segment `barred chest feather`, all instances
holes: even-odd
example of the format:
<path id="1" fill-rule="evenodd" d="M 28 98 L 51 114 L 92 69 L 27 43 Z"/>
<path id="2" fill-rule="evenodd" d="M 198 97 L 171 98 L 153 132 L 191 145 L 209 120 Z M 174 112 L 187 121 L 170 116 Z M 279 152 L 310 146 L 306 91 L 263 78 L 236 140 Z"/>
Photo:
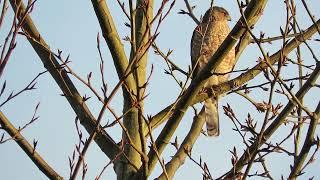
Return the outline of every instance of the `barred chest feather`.
<path id="1" fill-rule="evenodd" d="M 222 43 L 230 32 L 230 28 L 228 26 L 227 22 L 223 21 L 213 21 L 208 24 L 203 24 L 201 28 L 203 37 L 203 43 L 202 41 L 200 56 L 205 56 L 199 60 L 199 67 L 200 69 L 207 64 L 207 63 L 211 56 L 215 53 L 218 48 Z M 215 72 L 220 73 L 226 73 L 231 71 L 234 65 L 235 53 L 234 47 L 224 59 L 221 63 L 216 69 Z M 213 84 L 218 84 L 224 82 L 228 79 L 229 75 L 230 74 L 216 76 L 214 76 L 209 80 L 208 84 L 215 85 Z"/>

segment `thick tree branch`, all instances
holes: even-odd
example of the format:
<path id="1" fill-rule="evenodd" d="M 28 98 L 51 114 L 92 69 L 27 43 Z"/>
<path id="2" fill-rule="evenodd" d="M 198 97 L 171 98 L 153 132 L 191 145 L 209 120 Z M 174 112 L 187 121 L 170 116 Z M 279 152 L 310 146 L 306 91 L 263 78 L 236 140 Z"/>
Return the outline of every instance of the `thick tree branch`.
<path id="1" fill-rule="evenodd" d="M 130 64 L 132 64 L 131 68 L 134 73 L 135 82 L 137 91 L 136 97 L 139 104 L 139 108 L 134 112 L 138 114 L 133 114 L 124 118 L 124 124 L 132 140 L 132 143 L 136 144 L 136 146 L 140 148 L 139 150 L 146 154 L 146 139 L 143 134 L 143 128 L 146 127 L 144 122 L 143 115 L 144 104 L 143 101 L 145 91 L 146 75 L 146 71 L 148 56 L 148 48 L 142 56 L 137 59 L 139 52 L 147 45 L 151 35 L 151 26 L 150 22 L 153 17 L 153 0 L 148 1 L 140 0 L 136 1 L 136 8 L 134 9 L 132 0 L 130 0 L 129 3 L 130 9 L 131 41 Z M 144 170 L 143 176 L 144 180 L 147 176 L 147 168 L 145 156 L 141 155 L 135 151 L 132 147 L 128 146 L 125 149 L 125 154 L 135 162 L 138 167 L 141 163 Z M 122 171 L 125 176 L 124 179 L 130 179 L 132 176 L 130 172 L 137 171 L 129 164 L 124 162 Z M 124 102 L 129 104 L 127 107 L 133 106 L 133 104 L 129 102 Z"/>
<path id="2" fill-rule="evenodd" d="M 234 165 L 234 166 L 224 177 L 228 178 L 236 176 L 239 172 L 246 164 L 250 159 L 251 155 L 256 153 L 261 145 L 265 143 L 278 128 L 285 122 L 286 118 L 290 113 L 295 106 L 295 104 L 291 101 L 288 102 L 288 103 L 274 121 L 270 124 L 266 130 L 265 129 L 264 135 L 260 143 L 259 142 L 258 140 L 255 140 L 250 147 L 247 148 L 244 152 L 245 152 L 241 157 Z M 313 72 L 310 77 L 305 83 L 301 89 L 296 93 L 296 97 L 299 99 L 303 98 L 304 96 L 313 86 L 320 74 L 320 63 L 317 63 L 317 67 L 316 68 Z"/>
<path id="3" fill-rule="evenodd" d="M 81 123 L 90 134 L 95 130 L 96 122 L 94 117 L 86 105 L 78 91 L 68 76 L 66 70 L 62 69 L 60 65 L 49 48 L 45 41 L 41 36 L 29 15 L 24 17 L 23 30 L 30 43 L 40 58 L 44 65 L 56 82 L 76 114 L 79 118 Z M 108 135 L 104 130 L 100 131 L 95 139 L 95 141 L 103 152 L 112 160 L 121 150 L 120 149 L 109 135 Z M 19 13 L 18 15 L 19 21 L 21 16 L 25 11 L 25 7 L 21 0 L 10 0 L 11 5 L 14 11 Z"/>
<path id="4" fill-rule="evenodd" d="M 178 101 L 176 105 L 173 113 L 170 117 L 167 123 L 162 131 L 156 141 L 156 145 L 160 155 L 161 154 L 178 126 L 188 107 L 192 104 L 193 100 L 196 96 L 207 80 L 212 74 L 211 71 L 221 63 L 223 59 L 227 54 L 233 47 L 245 31 L 245 29 L 242 25 L 243 19 L 241 18 L 221 45 L 215 53 L 210 59 L 208 63 L 191 82 L 190 85 L 182 96 Z M 255 22 L 252 18 L 262 13 L 264 7 L 267 1 L 265 0 L 255 1 L 257 0 L 252 0 L 246 9 L 245 14 L 247 20 L 251 27 Z M 150 160 L 149 161 L 149 170 L 153 169 L 157 161 L 157 159 L 154 151 L 151 150 L 148 155 Z"/>
<path id="5" fill-rule="evenodd" d="M 35 147 L 29 144 L 27 140 L 21 135 L 19 130 L 15 128 L 13 124 L 8 120 L 4 114 L 0 111 L 0 124 L 1 126 L 13 139 L 23 150 L 29 157 L 34 163 L 48 178 L 56 180 L 60 180 L 64 179 L 44 160 L 35 150 Z"/>
<path id="6" fill-rule="evenodd" d="M 204 93 L 198 94 L 192 101 L 192 105 L 203 101 L 214 95 L 218 95 L 222 94 L 239 87 L 256 77 L 256 76 L 262 72 L 262 70 L 268 66 L 263 62 L 261 62 L 246 72 L 235 78 L 216 87 L 209 89 Z M 320 26 L 320 20 L 319 20 L 303 32 L 302 34 L 298 35 L 293 39 L 285 46 L 283 50 L 280 50 L 271 56 L 270 57 L 270 64 L 273 64 L 277 62 L 281 55 L 287 55 L 302 43 L 314 35 L 317 31 L 317 26 Z M 173 104 L 172 104 L 162 110 L 151 118 L 150 123 L 153 130 L 160 125 L 168 119 L 172 115 L 173 109 Z"/>
<path id="7" fill-rule="evenodd" d="M 108 7 L 105 0 L 91 0 L 94 9 L 101 28 L 103 37 L 104 37 L 106 41 L 113 59 L 118 75 L 119 79 L 121 79 L 126 76 L 126 75 L 130 70 L 128 69 L 129 63 L 126 55 L 124 49 L 123 45 L 121 41 L 115 25 L 114 23 Z M 133 76 L 134 75 L 130 74 L 125 81 L 125 85 L 131 90 L 136 93 L 136 87 Z"/>
<path id="8" fill-rule="evenodd" d="M 314 139 L 316 128 L 318 124 L 320 113 L 320 103 L 319 103 L 312 117 L 311 116 L 311 120 L 304 144 L 299 155 L 298 156 L 293 167 L 289 176 L 289 179 L 294 179 L 298 177 L 301 173 L 302 168 L 305 161 L 307 157 L 312 146 L 312 145 L 316 145 L 318 144 L 314 144 L 315 138 Z"/>
<path id="9" fill-rule="evenodd" d="M 172 158 L 166 165 L 166 171 L 169 178 L 169 179 L 173 179 L 174 175 L 178 169 L 179 168 L 184 164 L 185 160 L 185 159 L 191 151 L 193 146 L 200 135 L 204 124 L 205 123 L 204 108 L 202 108 L 202 109 L 198 115 L 194 117 L 193 124 L 192 122 L 191 128 L 181 145 L 178 150 Z M 166 177 L 164 173 L 163 173 L 156 179 L 163 180 L 161 179 L 166 179 Z"/>
<path id="10" fill-rule="evenodd" d="M 144 36 L 146 33 L 146 28 L 149 28 L 145 14 L 145 1 L 141 1 L 137 3 L 138 8 L 134 11 L 132 1 L 129 1 L 130 10 L 131 34 L 132 48 L 130 58 L 130 65 L 129 63 L 115 26 L 113 22 L 112 17 L 105 1 L 99 1 L 91 0 L 101 27 L 102 31 L 111 53 L 118 73 L 119 78 L 123 77 L 130 70 L 134 71 L 135 79 L 131 73 L 125 81 L 126 88 L 123 88 L 124 93 L 124 105 L 123 112 L 126 112 L 131 109 L 124 117 L 124 124 L 128 134 L 130 137 L 130 143 L 134 143 L 135 147 L 141 148 L 141 144 L 145 143 L 140 141 L 139 130 L 138 116 L 139 108 L 132 108 L 136 102 L 134 102 L 130 93 L 137 95 L 137 100 L 139 103 L 143 93 L 140 88 L 145 84 L 147 55 L 144 48 L 140 48 L 145 45 L 149 39 L 149 36 Z M 119 179 L 127 179 L 131 177 L 132 173 L 136 171 L 132 165 L 126 162 L 126 160 L 122 158 L 122 160 L 116 162 L 115 169 Z M 138 167 L 141 165 L 140 154 L 129 144 L 125 144 L 125 151 L 126 155 L 133 164 Z M 148 9 L 148 13 L 152 14 L 152 4 Z M 124 139 L 129 138 L 123 133 Z M 140 57 L 141 52 L 144 52 L 142 56 Z M 141 100 L 141 109 L 143 106 Z"/>

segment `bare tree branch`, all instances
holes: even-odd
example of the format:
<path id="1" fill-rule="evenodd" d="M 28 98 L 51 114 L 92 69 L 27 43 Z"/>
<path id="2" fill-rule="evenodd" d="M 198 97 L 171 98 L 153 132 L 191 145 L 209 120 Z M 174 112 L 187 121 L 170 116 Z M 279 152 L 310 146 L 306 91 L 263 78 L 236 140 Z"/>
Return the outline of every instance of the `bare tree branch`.
<path id="1" fill-rule="evenodd" d="M 222 84 L 217 87 L 213 87 L 212 89 L 208 89 L 200 94 L 198 94 L 192 101 L 192 105 L 203 101 L 208 98 L 213 96 L 222 94 L 241 86 L 254 78 L 261 73 L 266 66 L 265 62 L 261 62 L 246 72 L 241 74 L 241 75 Z M 301 34 L 290 41 L 283 50 L 280 50 L 272 55 L 269 59 L 270 63 L 273 64 L 277 62 L 281 54 L 283 55 L 287 55 L 307 39 L 308 39 L 317 32 L 316 25 L 312 25 Z M 172 112 L 172 105 L 170 105 L 165 108 L 152 117 L 150 121 L 152 129 L 157 127 L 167 120 L 167 118 L 171 116 Z M 318 27 L 320 24 L 320 20 L 318 20 L 317 23 Z"/>
<path id="2" fill-rule="evenodd" d="M 251 146 L 244 151 L 245 152 L 230 171 L 226 174 L 223 176 L 227 178 L 233 177 L 237 174 L 239 173 L 239 172 L 248 161 L 249 160 L 251 155 L 256 153 L 261 145 L 267 141 L 272 135 L 284 122 L 286 118 L 290 113 L 291 111 L 295 106 L 295 104 L 291 101 L 289 101 L 287 105 L 285 107 L 277 117 L 268 127 L 265 131 L 263 138 L 260 144 L 257 139 L 254 141 Z M 314 84 L 320 74 L 320 64 L 318 63 L 316 68 L 309 78 L 305 83 L 301 89 L 296 93 L 296 98 L 300 99 L 312 88 L 312 84 Z"/>
<path id="3" fill-rule="evenodd" d="M 311 148 L 313 145 L 317 145 L 318 144 L 313 142 L 315 142 L 316 129 L 318 122 L 320 118 L 320 103 L 319 103 L 315 111 L 311 117 L 311 122 L 309 126 L 303 146 L 297 158 L 289 176 L 289 179 L 292 179 L 298 177 L 301 173 L 302 168 L 305 161 Z"/>
<path id="4" fill-rule="evenodd" d="M 222 61 L 225 56 L 228 52 L 235 44 L 245 31 L 245 28 L 242 27 L 242 17 L 215 53 L 210 59 L 207 65 L 200 71 L 196 77 L 192 80 L 190 85 L 182 96 L 178 101 L 174 111 L 164 128 L 161 132 L 156 141 L 157 148 L 160 154 L 162 153 L 167 144 L 163 142 L 169 142 L 172 136 L 179 124 L 183 116 L 187 109 L 192 103 L 192 101 L 203 86 L 206 81 L 211 75 L 211 70 L 218 66 Z M 246 18 L 250 20 L 248 21 L 252 26 L 256 21 L 253 21 L 252 18 L 261 13 L 267 1 L 259 1 L 251 0 L 245 12 Z M 156 159 L 155 152 L 151 150 L 148 155 L 149 159 L 149 170 L 153 169 L 156 163 Z"/>
<path id="5" fill-rule="evenodd" d="M 10 122 L 2 112 L 0 110 L 0 122 L 1 126 L 14 140 L 23 150 L 34 163 L 48 178 L 56 180 L 62 180 L 63 178 L 48 164 L 47 163 L 35 150 L 36 146 L 31 146 L 28 142 L 20 133 Z"/>
<path id="6" fill-rule="evenodd" d="M 64 95 L 79 118 L 81 123 L 86 129 L 91 134 L 94 130 L 97 122 L 86 105 L 78 91 L 68 76 L 65 70 L 60 68 L 61 67 L 51 51 L 45 41 L 41 36 L 29 15 L 27 15 L 23 20 L 23 30 L 28 40 L 40 58 L 44 65 L 44 66 L 49 72 L 59 86 L 62 91 Z M 104 131 L 100 131 L 98 135 L 95 139 L 96 142 L 103 152 L 111 159 L 115 157 L 120 149 L 109 135 Z M 25 11 L 25 8 L 21 0 L 10 0 L 11 6 L 15 12 L 19 12 L 18 16 L 19 20 Z"/>
<path id="7" fill-rule="evenodd" d="M 192 122 L 191 128 L 178 150 L 172 158 L 166 165 L 166 171 L 168 175 L 169 179 L 173 179 L 174 175 L 180 166 L 181 167 L 184 163 L 185 159 L 191 151 L 194 144 L 200 135 L 204 124 L 205 123 L 204 108 L 202 108 L 202 109 L 198 115 L 194 117 L 193 124 Z M 157 179 L 162 180 L 160 179 L 165 179 L 165 176 L 163 172 Z"/>
<path id="8" fill-rule="evenodd" d="M 105 0 L 91 0 L 94 9 L 100 25 L 102 32 L 102 34 L 106 41 L 112 56 L 118 75 L 119 79 L 120 79 L 126 75 L 128 71 L 129 62 L 125 53 L 123 45 L 118 34 L 108 7 Z M 130 88 L 128 89 L 133 90 L 133 92 L 136 92 L 136 86 L 134 81 L 133 74 L 129 75 L 125 82 L 125 84 Z"/>

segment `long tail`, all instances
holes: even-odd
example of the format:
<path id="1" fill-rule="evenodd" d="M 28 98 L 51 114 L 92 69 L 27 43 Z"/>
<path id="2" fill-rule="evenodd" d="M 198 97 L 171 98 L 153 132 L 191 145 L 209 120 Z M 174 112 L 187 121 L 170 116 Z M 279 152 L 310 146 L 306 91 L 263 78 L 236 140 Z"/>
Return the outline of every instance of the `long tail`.
<path id="1" fill-rule="evenodd" d="M 205 108 L 205 114 L 206 122 L 207 132 L 209 136 L 219 136 L 220 132 L 219 127 L 219 121 L 218 106 L 218 102 L 217 98 L 212 97 L 212 98 L 206 100 L 204 104 Z"/>

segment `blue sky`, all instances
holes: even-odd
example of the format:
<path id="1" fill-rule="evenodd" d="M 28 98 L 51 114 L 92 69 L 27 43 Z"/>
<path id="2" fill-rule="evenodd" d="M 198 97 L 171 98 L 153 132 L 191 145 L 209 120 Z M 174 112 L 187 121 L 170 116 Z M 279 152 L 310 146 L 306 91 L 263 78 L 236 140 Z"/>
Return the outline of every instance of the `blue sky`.
<path id="1" fill-rule="evenodd" d="M 16 127 L 21 126 L 31 119 L 35 106 L 40 102 L 38 114 L 41 118 L 21 133 L 32 143 L 33 139 L 39 140 L 37 150 L 50 165 L 65 178 L 69 177 L 68 158 L 72 153 L 78 140 L 74 123 L 75 115 L 67 101 L 61 95 L 61 91 L 48 73 L 39 78 L 36 90 L 23 94 L 7 104 L 1 109 Z M 99 57 L 96 45 L 96 37 L 100 29 L 90 1 L 68 0 L 70 1 L 57 0 L 55 1 L 38 1 L 32 14 L 33 19 L 42 35 L 53 51 L 62 50 L 65 57 L 70 53 L 71 67 L 84 78 L 89 72 L 93 72 L 93 84 L 100 90 Z M 244 147 L 240 143 L 240 137 L 232 131 L 233 126 L 231 121 L 223 114 L 222 107 L 228 102 L 243 122 L 248 112 L 252 113 L 255 119 L 261 122 L 264 115 L 253 111 L 254 107 L 236 94 L 230 94 L 221 100 L 220 105 L 221 135 L 217 138 L 209 138 L 201 136 L 193 149 L 193 157 L 197 160 L 201 156 L 208 164 L 214 177 L 218 177 L 231 167 L 231 155 L 229 151 L 235 146 L 240 154 Z M 169 17 L 165 20 L 160 28 L 160 35 L 156 41 L 159 47 L 165 52 L 170 49 L 174 49 L 171 59 L 182 68 L 186 70 L 190 62 L 190 40 L 195 24 L 189 17 L 177 14 L 181 8 L 185 8 L 183 1 L 177 1 Z M 11 90 L 17 91 L 21 89 L 39 73 L 45 70 L 41 62 L 24 37 L 19 36 L 17 46 L 8 65 L 4 75 L 0 81 L 1 86 L 6 79 L 8 88 L 4 97 L 8 96 Z M 150 65 L 154 64 L 154 71 L 148 91 L 150 94 L 146 100 L 145 113 L 153 115 L 175 100 L 179 92 L 179 88 L 172 78 L 164 74 L 164 69 L 167 69 L 165 62 L 150 51 Z M 0 145 L 0 179 L 47 179 L 32 162 L 14 142 L 11 141 Z M 283 1 L 270 0 L 263 17 L 255 27 L 256 35 L 262 30 L 268 36 L 280 35 L 279 27 L 285 23 L 285 7 Z M 97 176 L 108 160 L 95 144 L 92 144 L 87 155 L 88 170 L 87 179 L 92 179 Z M 278 180 L 282 175 L 287 176 L 293 159 L 283 154 L 274 154 L 267 161 L 273 176 Z M 105 74 L 110 91 L 118 81 L 111 57 L 106 45 L 101 37 L 102 52 L 105 62 Z M 116 1 L 107 1 L 121 38 L 130 34 L 129 29 L 124 24 L 126 20 Z M 254 66 L 258 57 L 262 55 L 253 44 L 242 55 L 236 68 L 241 69 Z M 175 179 L 192 178 L 201 179 L 201 170 L 188 159 L 185 164 L 177 173 Z M 229 25 L 233 26 L 240 16 L 235 0 L 229 1 L 215 0 L 217 5 L 225 7 L 230 13 L 233 20 Z M 186 114 L 176 134 L 181 142 L 183 136 L 188 132 L 193 116 L 191 109 Z M 304 11 L 302 4 L 297 2 L 298 17 L 299 23 L 303 29 L 311 25 L 311 21 Z M 202 0 L 201 3 L 195 0 L 189 2 L 196 5 L 195 13 L 198 17 L 206 11 L 211 2 Z M 312 110 L 319 101 L 315 95 L 320 91 L 313 90 L 306 98 L 305 102 Z M 319 1 L 315 0 L 306 1 L 317 20 L 320 16 Z M 117 113 L 121 115 L 122 100 L 120 91 L 111 104 Z M 311 165 L 304 178 L 314 176 L 319 179 L 317 171 L 320 167 L 319 161 Z M 97 115 L 101 106 L 94 97 L 87 102 L 93 114 Z M 257 91 L 249 95 L 259 101 L 267 101 L 267 95 L 263 92 Z M 121 136 L 119 126 L 107 131 L 118 141 Z M 103 179 L 116 179 L 111 165 L 104 174 Z M 166 162 L 175 152 L 174 147 L 169 146 L 163 155 Z M 303 56 L 306 64 L 312 64 L 313 60 L 309 52 L 304 47 Z M 276 51 L 282 46 L 278 43 L 263 46 L 271 53 Z M 72 78 L 81 93 L 92 95 L 81 83 Z M 283 77 L 292 77 L 296 75 L 296 69 L 288 68 Z M 12 16 L 12 9 L 9 13 L 3 29 L 8 29 Z M 287 135 L 284 133 L 278 133 L 271 139 L 275 141 Z M 160 170 L 158 166 L 150 178 L 158 177 Z M 112 116 L 107 113 L 103 122 L 112 121 Z M 129 44 L 124 42 L 127 54 L 129 54 Z M 275 102 L 286 101 L 283 97 L 279 97 Z M 252 85 L 262 81 L 261 75 Z M 319 47 L 319 43 L 312 43 L 312 47 Z M 283 132 L 290 129 L 289 127 L 282 127 Z M 315 48 L 315 53 L 320 54 L 319 48 Z M 4 36 L 2 32 L 0 36 L 2 43 Z M 295 57 L 293 52 L 290 57 Z M 287 148 L 292 148 L 290 143 Z M 155 7 L 159 7 L 159 1 Z M 313 38 L 319 38 L 318 34 Z M 154 136 L 160 132 L 156 131 Z M 0 101 L 4 100 L 3 96 Z"/>

